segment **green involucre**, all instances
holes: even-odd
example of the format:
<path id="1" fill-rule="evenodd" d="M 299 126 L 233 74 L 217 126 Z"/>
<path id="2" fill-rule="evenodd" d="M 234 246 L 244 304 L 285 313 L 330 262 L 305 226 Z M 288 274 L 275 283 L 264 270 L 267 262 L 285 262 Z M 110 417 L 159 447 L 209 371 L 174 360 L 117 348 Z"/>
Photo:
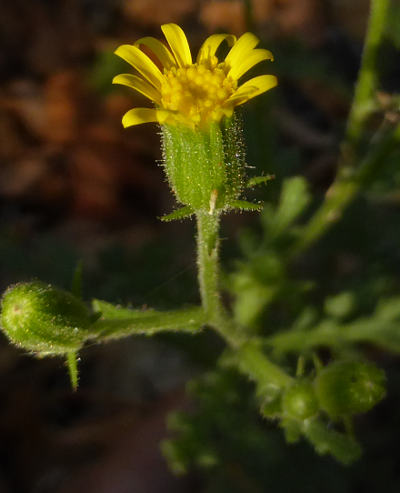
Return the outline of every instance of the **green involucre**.
<path id="1" fill-rule="evenodd" d="M 195 211 L 210 211 L 227 209 L 231 206 L 233 201 L 239 197 L 244 187 L 244 172 L 245 158 L 240 119 L 234 114 L 232 118 L 222 120 L 220 123 L 213 123 L 203 129 L 193 130 L 184 126 L 162 125 L 162 134 L 163 158 L 165 171 L 170 185 L 178 201 L 183 204 L 189 206 Z"/>
<path id="2" fill-rule="evenodd" d="M 40 282 L 31 282 L 18 284 L 9 288 L 5 293 L 2 300 L 1 324 L 3 332 L 15 344 L 29 351 L 42 354 L 64 354 L 71 351 L 79 350 L 89 335 L 88 329 L 92 322 L 89 310 L 81 301 L 70 293 Z"/>

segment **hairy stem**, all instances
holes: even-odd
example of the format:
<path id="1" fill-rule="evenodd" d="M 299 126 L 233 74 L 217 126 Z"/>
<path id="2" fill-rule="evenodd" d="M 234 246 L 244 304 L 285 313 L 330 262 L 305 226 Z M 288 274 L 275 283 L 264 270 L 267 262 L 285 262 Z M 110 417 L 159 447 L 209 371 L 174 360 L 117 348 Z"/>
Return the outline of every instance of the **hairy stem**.
<path id="1" fill-rule="evenodd" d="M 219 214 L 211 214 L 200 210 L 197 214 L 197 224 L 198 276 L 203 309 L 206 315 L 207 323 L 217 331 L 235 353 L 238 366 L 242 372 L 258 383 L 264 384 L 268 382 L 280 387 L 287 385 L 292 379 L 281 368 L 270 361 L 263 352 L 262 348 L 255 339 L 249 339 L 242 334 L 229 315 L 222 304 L 219 289 Z"/>
<path id="2" fill-rule="evenodd" d="M 197 219 L 197 251 L 198 277 L 201 299 L 207 322 L 211 326 L 222 336 L 231 347 L 236 347 L 241 344 L 242 338 L 227 313 L 221 301 L 219 286 L 219 226 L 220 220 L 219 213 L 215 212 L 211 214 L 206 211 L 199 211 L 196 213 Z"/>
<path id="3" fill-rule="evenodd" d="M 221 307 L 218 285 L 219 279 L 219 267 L 218 263 L 219 245 L 218 231 L 219 229 L 219 213 L 210 214 L 204 211 L 197 212 L 197 247 L 198 277 L 202 304 L 208 321 L 212 323 L 219 318 Z"/>

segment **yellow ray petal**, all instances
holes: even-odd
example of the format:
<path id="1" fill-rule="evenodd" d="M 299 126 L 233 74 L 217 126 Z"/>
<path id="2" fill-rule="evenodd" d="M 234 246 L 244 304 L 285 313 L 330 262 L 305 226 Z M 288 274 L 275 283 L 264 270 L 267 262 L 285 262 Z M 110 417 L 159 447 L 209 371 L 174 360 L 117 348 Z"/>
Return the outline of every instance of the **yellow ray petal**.
<path id="1" fill-rule="evenodd" d="M 203 62 L 215 55 L 216 52 L 221 43 L 226 40 L 229 46 L 233 46 L 236 41 L 236 36 L 227 34 L 215 34 L 210 36 L 205 40 L 200 49 L 198 53 L 196 61 L 199 63 Z"/>
<path id="2" fill-rule="evenodd" d="M 161 98 L 160 93 L 154 87 L 143 79 L 135 75 L 129 74 L 119 74 L 113 78 L 112 83 L 117 84 L 123 85 L 131 88 L 137 91 L 146 97 L 160 105 Z"/>
<path id="3" fill-rule="evenodd" d="M 277 80 L 276 76 L 272 75 L 261 75 L 253 78 L 246 82 L 238 88 L 235 92 L 226 102 L 227 105 L 239 105 L 244 103 L 250 99 L 276 86 L 277 84 Z"/>
<path id="4" fill-rule="evenodd" d="M 190 50 L 188 42 L 185 34 L 183 30 L 176 24 L 171 23 L 162 25 L 161 28 L 170 47 L 175 57 L 178 66 L 182 67 L 187 66 L 192 64 L 192 59 Z"/>
<path id="5" fill-rule="evenodd" d="M 263 49 L 253 49 L 247 57 L 243 60 L 241 64 L 235 64 L 231 69 L 228 74 L 233 78 L 237 80 L 249 70 L 254 66 L 262 61 L 267 60 L 273 60 L 273 56 L 271 52 L 267 50 Z"/>
<path id="6" fill-rule="evenodd" d="M 169 115 L 170 112 L 165 110 L 160 109 L 148 108 L 134 108 L 125 113 L 122 119 L 122 123 L 125 128 L 130 126 L 142 124 L 144 123 L 155 122 L 163 123 Z"/>
<path id="7" fill-rule="evenodd" d="M 225 62 L 233 68 L 236 64 L 241 64 L 248 55 L 258 44 L 259 40 L 254 34 L 247 32 L 242 35 L 237 41 L 231 49 L 226 58 Z"/>
<path id="8" fill-rule="evenodd" d="M 172 66 L 176 66 L 176 62 L 172 54 L 169 49 L 165 45 L 165 44 L 155 38 L 151 37 L 144 37 L 135 42 L 135 46 L 143 45 L 149 48 L 155 55 L 162 64 L 164 68 L 168 69 L 172 67 Z"/>
<path id="9" fill-rule="evenodd" d="M 146 79 L 154 86 L 158 89 L 162 88 L 161 87 L 161 82 L 163 79 L 163 75 L 156 65 L 151 61 L 149 57 L 138 48 L 138 47 L 130 45 L 123 45 L 118 47 L 114 54 L 119 56 L 126 61 L 131 65 Z"/>

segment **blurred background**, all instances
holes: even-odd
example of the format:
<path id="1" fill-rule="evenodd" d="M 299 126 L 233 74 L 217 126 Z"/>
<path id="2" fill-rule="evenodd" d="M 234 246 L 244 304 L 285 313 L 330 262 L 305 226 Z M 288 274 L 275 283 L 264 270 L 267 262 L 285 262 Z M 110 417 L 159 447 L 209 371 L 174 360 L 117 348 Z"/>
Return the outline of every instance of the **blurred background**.
<path id="1" fill-rule="evenodd" d="M 165 309 L 198 302 L 192 221 L 163 224 L 156 217 L 172 211 L 175 206 L 162 172 L 158 130 L 154 124 L 122 130 L 121 117 L 130 107 L 148 104 L 132 91 L 110 85 L 113 75 L 130 70 L 113 52 L 116 47 L 146 35 L 161 37 L 160 24 L 173 21 L 184 28 L 194 53 L 210 33 L 254 31 L 277 59 L 267 70 L 279 76 L 279 87 L 253 101 L 244 111 L 248 163 L 260 173 L 275 173 L 275 181 L 249 198 L 276 202 L 284 177 L 301 174 L 306 177 L 316 198 L 321 197 L 334 177 L 340 140 L 357 74 L 370 1 L 366 0 L 86 0 L 14 0 L 0 4 L 0 289 L 16 282 L 38 278 L 68 289 L 77 263 L 83 261 L 85 299 L 96 297 L 112 302 Z M 232 385 L 240 394 L 244 411 L 236 401 L 229 426 L 240 428 L 242 419 L 262 427 L 265 437 L 251 428 L 248 448 L 240 440 L 229 448 L 239 452 L 216 470 L 205 460 L 180 478 L 171 474 L 158 448 L 167 435 L 166 420 L 170 410 L 193 410 L 196 404 L 185 392 L 185 382 L 211 368 L 222 345 L 210 333 L 196 339 L 185 337 L 130 338 L 120 342 L 86 348 L 81 355 L 80 391 L 71 393 L 65 363 L 60 359 L 37 360 L 10 346 L 2 335 L 0 343 L 0 493 L 85 493 L 238 492 L 400 491 L 396 452 L 399 419 L 395 357 L 372 353 L 393 371 L 390 396 L 368 422 L 367 458 L 348 470 L 328 458 L 319 458 L 308 446 L 286 446 L 279 430 L 260 421 L 250 404 L 250 384 L 241 380 Z M 376 282 L 364 301 L 388 288 L 398 290 L 400 236 L 395 219 L 399 211 L 400 168 L 393 158 L 371 188 L 369 199 L 357 201 L 334 234 L 323 241 L 318 256 L 302 262 L 299 275 L 319 277 L 323 290 L 352 283 Z M 383 84 L 381 98 L 399 89 L 400 7 L 392 14 L 382 62 Z M 250 213 L 224 217 L 223 264 L 229 269 L 240 254 L 235 239 L 243 237 L 243 231 L 261 231 L 260 219 Z M 224 442 L 226 436 L 217 426 L 213 432 Z"/>

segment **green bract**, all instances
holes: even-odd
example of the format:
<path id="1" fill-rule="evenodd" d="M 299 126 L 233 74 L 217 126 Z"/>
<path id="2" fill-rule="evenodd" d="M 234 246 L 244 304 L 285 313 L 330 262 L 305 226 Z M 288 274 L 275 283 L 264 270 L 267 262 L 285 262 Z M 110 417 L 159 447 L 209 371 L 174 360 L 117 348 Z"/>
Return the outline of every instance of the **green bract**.
<path id="1" fill-rule="evenodd" d="M 203 211 L 212 212 L 229 208 L 235 199 L 239 197 L 243 189 L 245 159 L 241 125 L 238 116 L 234 114 L 232 118 L 226 118 L 218 123 L 212 123 L 201 129 L 194 130 L 186 126 L 162 125 L 162 135 L 164 166 L 170 185 L 178 201 L 196 211 Z"/>
<path id="2" fill-rule="evenodd" d="M 385 384 L 386 381 L 384 372 L 371 363 L 356 361 L 339 361 L 331 364 L 321 370 L 316 379 L 316 391 L 321 408 L 327 412 L 333 418 L 346 416 L 366 412 L 373 408 L 378 402 L 382 400 L 386 393 Z"/>
<path id="3" fill-rule="evenodd" d="M 18 284 L 9 288 L 4 294 L 2 302 L 1 325 L 6 336 L 15 344 L 29 351 L 42 354 L 64 354 L 71 351 L 79 350 L 89 335 L 88 329 L 91 323 L 90 312 L 84 304 L 70 293 L 40 282 L 31 282 Z"/>

